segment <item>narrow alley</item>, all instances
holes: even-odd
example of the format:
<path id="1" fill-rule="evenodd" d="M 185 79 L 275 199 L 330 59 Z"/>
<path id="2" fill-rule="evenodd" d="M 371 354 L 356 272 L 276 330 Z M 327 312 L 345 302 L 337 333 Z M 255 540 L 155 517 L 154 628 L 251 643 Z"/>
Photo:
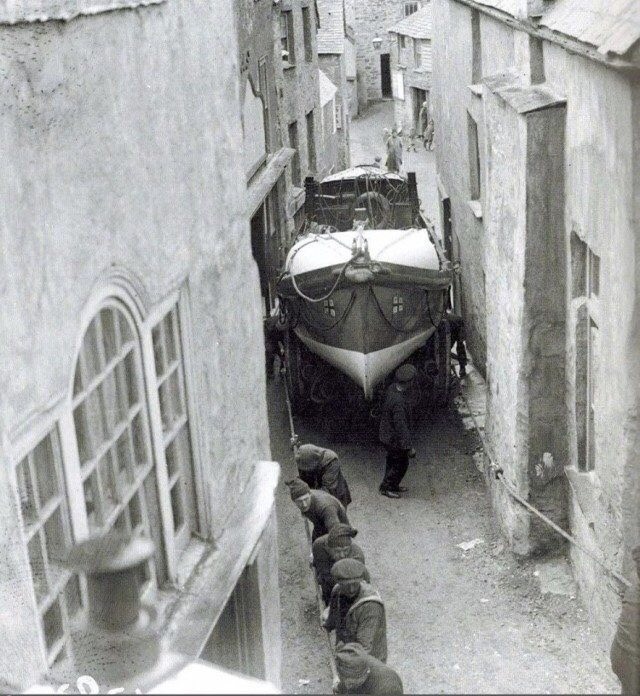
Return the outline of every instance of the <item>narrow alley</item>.
<path id="1" fill-rule="evenodd" d="M 615 693 L 618 687 L 605 655 L 590 627 L 564 559 L 519 561 L 506 547 L 495 527 L 483 478 L 471 457 L 480 445 L 476 433 L 464 429 L 459 415 L 451 409 L 425 414 L 417 429 L 417 454 L 404 481 L 410 491 L 400 500 L 390 500 L 377 494 L 385 457 L 374 432 L 327 431 L 311 419 L 296 419 L 296 429 L 301 443 L 310 442 L 336 450 L 354 497 L 348 513 L 375 585 L 386 603 L 389 650 L 388 663 L 400 673 L 407 693 Z M 328 643 L 320 624 L 309 560 L 309 549 L 301 516 L 281 483 L 276 498 L 278 525 L 283 644 L 282 689 L 288 693 L 331 693 Z M 282 482 L 295 475 L 282 379 L 276 375 L 267 388 L 272 454 L 282 464 Z M 352 123 L 353 164 L 370 161 L 381 151 L 381 130 L 392 121 L 390 103 L 381 101 Z M 427 192 L 434 187 L 433 153 L 418 152 L 405 159 L 406 170 L 415 169 L 427 214 L 433 215 L 434 198 Z M 547 588 L 544 579 L 555 574 L 555 581 Z M 474 541 L 466 551 L 459 545 Z"/>

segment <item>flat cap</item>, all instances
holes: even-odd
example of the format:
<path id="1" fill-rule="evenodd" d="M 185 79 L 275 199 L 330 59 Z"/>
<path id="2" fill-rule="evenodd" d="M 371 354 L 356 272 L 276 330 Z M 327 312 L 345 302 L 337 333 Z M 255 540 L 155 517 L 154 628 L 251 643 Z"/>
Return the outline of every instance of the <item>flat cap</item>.
<path id="1" fill-rule="evenodd" d="M 350 558 L 346 558 L 338 561 L 331 567 L 331 575 L 334 582 L 337 583 L 342 581 L 363 580 L 366 570 L 364 564 L 357 560 Z"/>
<path id="2" fill-rule="evenodd" d="M 286 482 L 286 485 L 289 486 L 291 498 L 294 501 L 303 496 L 310 493 L 310 487 L 304 481 L 299 478 L 295 478 L 290 481 Z"/>

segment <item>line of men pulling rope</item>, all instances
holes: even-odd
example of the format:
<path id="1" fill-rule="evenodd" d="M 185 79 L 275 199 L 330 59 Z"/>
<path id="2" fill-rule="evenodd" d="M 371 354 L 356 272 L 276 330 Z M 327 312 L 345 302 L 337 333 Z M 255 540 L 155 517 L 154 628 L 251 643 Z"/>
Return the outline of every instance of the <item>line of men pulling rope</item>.
<path id="1" fill-rule="evenodd" d="M 381 694 L 404 694 L 402 680 L 396 671 L 387 665 L 387 639 L 386 614 L 384 602 L 372 584 L 362 548 L 352 540 L 358 532 L 349 523 L 347 508 L 351 501 L 351 495 L 335 452 L 312 444 L 297 447 L 295 460 L 299 476 L 287 482 L 292 500 L 312 526 L 311 540 L 312 548 L 311 561 L 325 606 L 321 619 L 322 625 L 328 632 L 335 631 L 335 645 L 334 654 L 337 671 L 333 686 L 334 693 Z M 407 469 L 409 457 L 416 455 L 408 440 L 408 400 L 404 398 L 417 370 L 407 363 L 399 368 L 385 400 L 379 436 L 387 450 L 387 467 L 379 492 L 389 497 L 399 498 L 405 489 L 399 485 Z"/>

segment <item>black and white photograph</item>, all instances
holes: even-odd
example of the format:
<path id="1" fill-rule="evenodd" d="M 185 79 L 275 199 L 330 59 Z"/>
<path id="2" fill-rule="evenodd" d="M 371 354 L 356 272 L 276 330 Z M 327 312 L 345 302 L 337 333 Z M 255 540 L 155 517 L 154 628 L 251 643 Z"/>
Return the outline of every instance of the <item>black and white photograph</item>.
<path id="1" fill-rule="evenodd" d="M 640 0 L 0 0 L 0 635 L 0 694 L 640 694 Z"/>

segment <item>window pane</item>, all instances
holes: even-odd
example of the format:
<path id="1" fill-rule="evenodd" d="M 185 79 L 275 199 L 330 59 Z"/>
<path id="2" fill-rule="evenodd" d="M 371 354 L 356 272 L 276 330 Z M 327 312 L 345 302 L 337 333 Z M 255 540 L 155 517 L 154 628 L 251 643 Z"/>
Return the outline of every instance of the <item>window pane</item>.
<path id="1" fill-rule="evenodd" d="M 81 403 L 73 412 L 74 421 L 80 461 L 82 465 L 91 458 L 93 451 L 90 435 L 89 424 L 85 404 Z"/>
<path id="2" fill-rule="evenodd" d="M 119 484 L 123 490 L 134 481 L 134 467 L 133 446 L 128 429 L 118 438 L 113 455 L 115 459 L 116 468 Z"/>
<path id="3" fill-rule="evenodd" d="M 165 337 L 166 357 L 169 364 L 175 360 L 178 354 L 175 339 L 177 328 L 175 325 L 176 316 L 175 315 L 175 311 L 171 311 L 167 316 L 165 320 L 165 329 L 164 333 Z"/>
<path id="4" fill-rule="evenodd" d="M 98 448 L 105 440 L 105 425 L 103 417 L 103 411 L 98 391 L 94 390 L 85 401 L 85 407 L 89 431 L 91 436 L 92 448 Z M 96 453 L 92 450 L 91 456 Z"/>
<path id="5" fill-rule="evenodd" d="M 136 493 L 132 498 L 128 506 L 132 529 L 135 530 L 142 528 L 143 524 L 143 517 L 139 497 L 140 493 Z"/>
<path id="6" fill-rule="evenodd" d="M 134 351 L 130 351 L 127 355 L 124 362 L 126 383 L 127 387 L 128 403 L 131 406 L 138 403 L 138 387 L 137 382 L 138 374 L 135 362 Z"/>
<path id="7" fill-rule="evenodd" d="M 90 529 L 95 530 L 99 529 L 101 521 L 99 514 L 99 496 L 97 482 L 97 473 L 94 471 L 85 481 L 83 486 L 86 510 L 87 514 L 88 522 Z"/>
<path id="8" fill-rule="evenodd" d="M 82 602 L 79 579 L 77 575 L 72 575 L 64 590 L 65 597 L 68 617 L 72 618 L 75 616 L 82 606 Z"/>
<path id="9" fill-rule="evenodd" d="M 116 376 L 114 372 L 110 372 L 105 378 L 99 388 L 102 410 L 104 415 L 103 424 L 107 437 L 111 436 L 120 420 L 121 420 L 121 415 L 116 386 Z"/>
<path id="10" fill-rule="evenodd" d="M 63 524 L 62 511 L 59 506 L 52 514 L 44 525 L 44 531 L 46 543 L 46 548 L 49 562 L 62 560 L 67 550 L 67 542 Z"/>
<path id="11" fill-rule="evenodd" d="M 107 363 L 111 361 L 117 354 L 119 349 L 116 333 L 116 325 L 114 315 L 112 310 L 107 308 L 100 311 L 100 316 L 104 349 Z"/>
<path id="12" fill-rule="evenodd" d="M 118 500 L 117 490 L 115 478 L 112 466 L 111 453 L 109 450 L 98 462 L 98 473 L 100 478 L 101 488 L 104 504 L 103 516 L 107 516 L 115 506 Z"/>
<path id="13" fill-rule="evenodd" d="M 163 354 L 163 349 L 161 329 L 159 324 L 152 329 L 152 338 L 154 353 L 154 358 L 156 373 L 159 378 L 164 374 L 166 365 Z"/>
<path id="14" fill-rule="evenodd" d="M 62 614 L 59 602 L 57 599 L 45 614 L 43 618 L 45 638 L 47 649 L 49 652 L 54 647 L 55 643 L 61 639 L 63 635 L 63 625 Z"/>
<path id="15" fill-rule="evenodd" d="M 133 335 L 129 324 L 126 318 L 122 312 L 117 312 L 118 316 L 119 325 L 121 340 L 123 344 L 129 341 L 133 340 Z"/>
<path id="16" fill-rule="evenodd" d="M 170 430 L 173 423 L 182 416 L 183 410 L 180 397 L 181 395 L 178 374 L 178 370 L 175 370 L 171 376 L 163 382 L 159 389 L 161 418 L 162 416 L 163 431 L 166 432 Z"/>
<path id="17" fill-rule="evenodd" d="M 184 523 L 184 515 L 182 495 L 182 491 L 180 483 L 180 479 L 179 478 L 171 490 L 171 502 L 173 517 L 174 531 L 177 531 L 181 529 Z"/>
<path id="18" fill-rule="evenodd" d="M 82 348 L 89 379 L 92 379 L 100 373 L 102 368 L 98 340 L 96 321 L 94 319 L 89 326 L 86 335 L 84 339 Z"/>
<path id="19" fill-rule="evenodd" d="M 148 461 L 148 455 L 145 434 L 143 428 L 144 426 L 142 418 L 139 413 L 133 420 L 131 427 L 131 432 L 133 440 L 135 457 L 135 465 L 138 467 L 142 467 L 146 465 Z"/>
<path id="20" fill-rule="evenodd" d="M 28 525 L 34 522 L 37 518 L 37 511 L 33 484 L 27 458 L 24 458 L 17 466 L 16 471 L 16 475 L 22 515 L 24 523 Z"/>
<path id="21" fill-rule="evenodd" d="M 43 507 L 46 503 L 59 494 L 56 467 L 51 436 L 47 436 L 39 443 L 33 452 L 32 459 L 36 476 L 40 506 Z"/>
<path id="22" fill-rule="evenodd" d="M 128 418 L 130 408 L 129 391 L 127 384 L 127 377 L 124 362 L 120 362 L 115 369 L 116 391 L 116 398 L 118 406 L 118 412 L 121 420 L 127 420 Z"/>
<path id="23" fill-rule="evenodd" d="M 31 570 L 35 589 L 36 597 L 39 603 L 48 593 L 48 584 L 46 576 L 45 565 L 41 547 L 40 533 L 38 531 L 28 543 L 28 553 Z"/>

